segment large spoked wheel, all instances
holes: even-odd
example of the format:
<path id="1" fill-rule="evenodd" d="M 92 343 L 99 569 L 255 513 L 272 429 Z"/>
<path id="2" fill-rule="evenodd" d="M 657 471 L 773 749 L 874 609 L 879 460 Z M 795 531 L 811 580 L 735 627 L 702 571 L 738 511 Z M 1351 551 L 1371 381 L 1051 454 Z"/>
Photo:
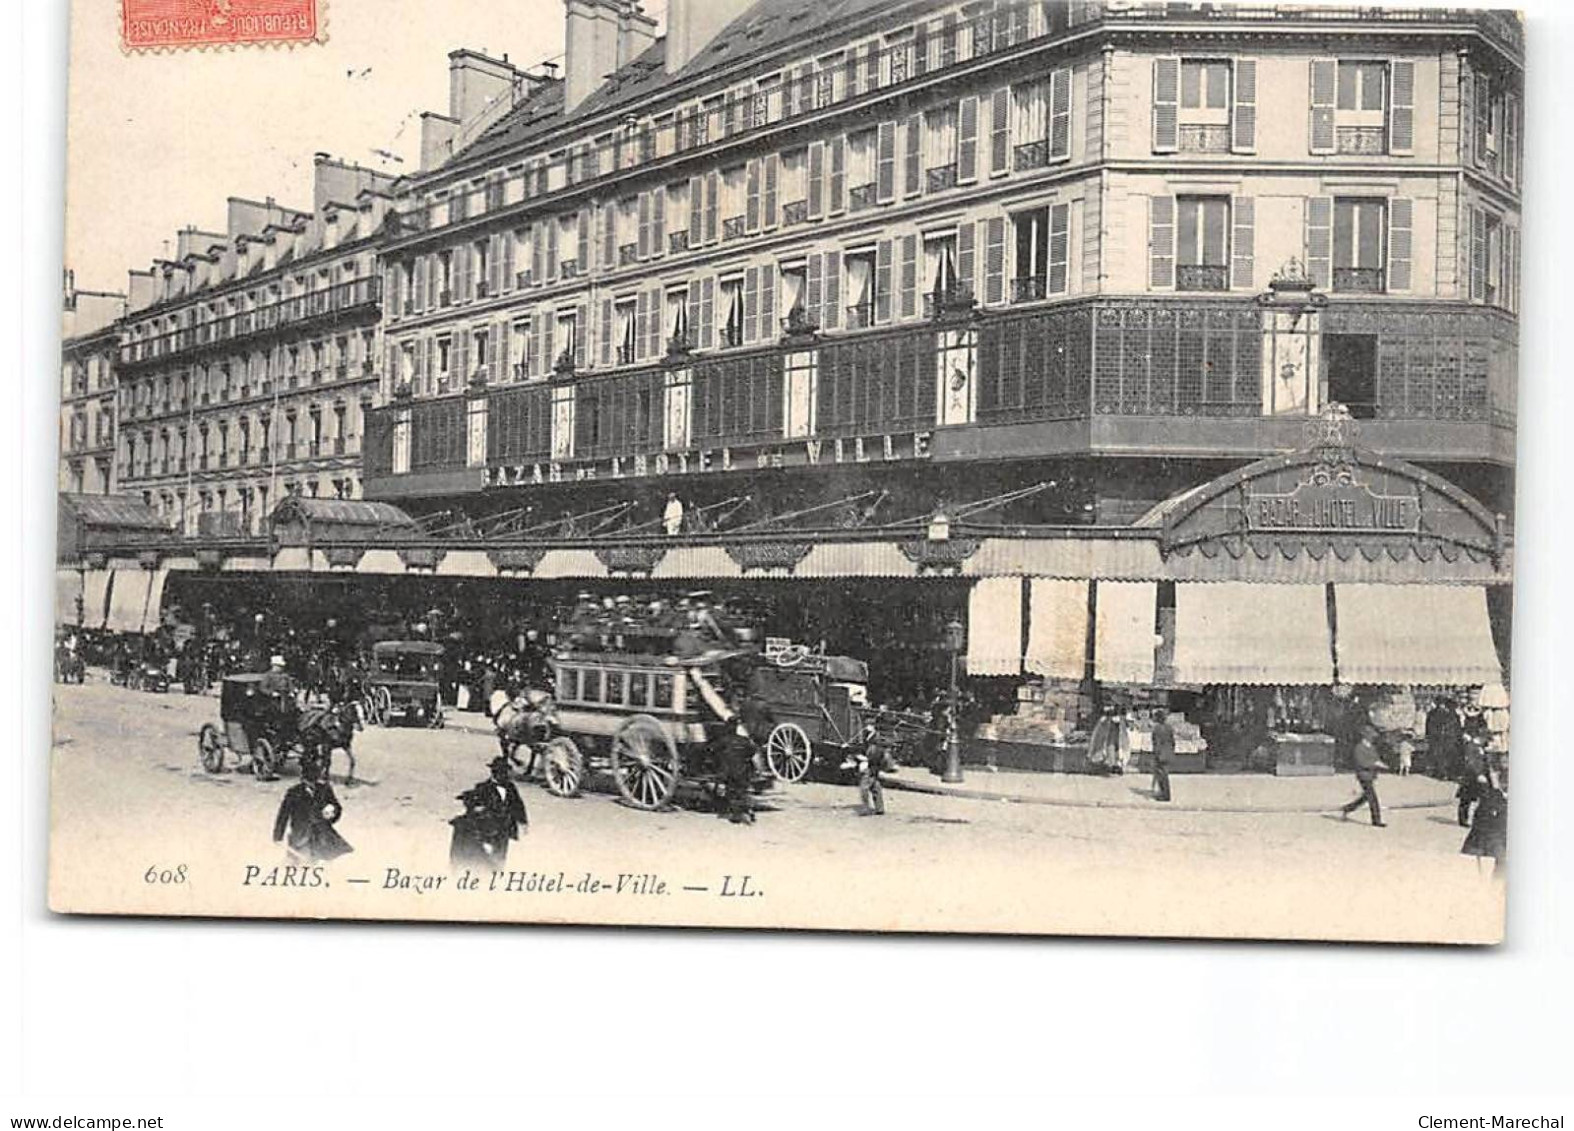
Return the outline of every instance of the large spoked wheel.
<path id="1" fill-rule="evenodd" d="M 782 722 L 772 729 L 766 741 L 766 758 L 770 771 L 777 780 L 791 783 L 801 781 L 808 773 L 812 765 L 813 755 L 812 743 L 803 728 L 794 722 Z"/>
<path id="2" fill-rule="evenodd" d="M 280 762 L 279 756 L 272 742 L 268 739 L 259 737 L 252 741 L 252 756 L 257 779 L 270 779 L 277 776 Z"/>
<path id="3" fill-rule="evenodd" d="M 583 754 L 571 738 L 559 735 L 550 740 L 543 749 L 543 778 L 546 789 L 555 796 L 566 798 L 576 797 L 580 794 L 585 776 L 585 760 Z"/>
<path id="4" fill-rule="evenodd" d="M 222 772 L 224 765 L 224 743 L 217 727 L 210 723 L 204 723 L 199 732 L 199 756 L 201 764 L 205 771 L 212 773 Z"/>
<path id="5" fill-rule="evenodd" d="M 622 797 L 631 805 L 646 810 L 658 809 L 670 802 L 678 785 L 680 762 L 677 747 L 670 736 L 655 719 L 647 715 L 636 715 L 625 722 L 614 735 L 611 745 L 612 772 Z"/>

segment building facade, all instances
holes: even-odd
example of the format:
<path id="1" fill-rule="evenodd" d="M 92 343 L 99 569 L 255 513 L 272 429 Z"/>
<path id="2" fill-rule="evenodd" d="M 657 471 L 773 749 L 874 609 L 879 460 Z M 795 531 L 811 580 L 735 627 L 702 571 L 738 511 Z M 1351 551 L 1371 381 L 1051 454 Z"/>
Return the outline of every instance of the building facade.
<path id="1" fill-rule="evenodd" d="M 1518 298 L 1521 32 L 1503 13 L 1345 11 L 1132 3 L 672 4 L 667 37 L 654 41 L 637 6 L 614 0 L 570 0 L 562 81 L 456 54 L 451 114 L 428 119 L 427 172 L 402 186 L 397 232 L 382 244 L 386 405 L 367 421 L 366 492 L 407 505 L 485 513 L 579 497 L 569 509 L 668 479 L 690 500 L 731 494 L 730 476 L 806 468 L 772 488 L 800 502 L 899 477 L 929 503 L 958 497 L 957 469 L 979 488 L 1054 479 L 1034 518 L 1118 525 L 1234 466 L 1296 446 L 1306 421 L 1338 402 L 1360 422 L 1363 446 L 1434 469 L 1500 511 L 1510 504 Z"/>
<path id="2" fill-rule="evenodd" d="M 120 327 L 117 459 L 120 491 L 140 497 L 186 534 L 235 535 L 255 533 L 277 502 L 288 496 L 359 498 L 362 422 L 378 391 L 378 324 L 381 296 L 374 243 L 388 206 L 390 177 L 317 155 L 311 210 L 231 198 L 226 232 L 181 231 L 173 257 L 131 275 L 129 310 Z"/>
<path id="3" fill-rule="evenodd" d="M 116 492 L 115 411 L 116 369 L 119 353 L 119 320 L 125 312 L 126 298 L 121 294 L 78 290 L 72 270 L 64 272 L 62 360 L 60 394 L 60 462 L 58 488 L 61 493 L 105 495 Z"/>

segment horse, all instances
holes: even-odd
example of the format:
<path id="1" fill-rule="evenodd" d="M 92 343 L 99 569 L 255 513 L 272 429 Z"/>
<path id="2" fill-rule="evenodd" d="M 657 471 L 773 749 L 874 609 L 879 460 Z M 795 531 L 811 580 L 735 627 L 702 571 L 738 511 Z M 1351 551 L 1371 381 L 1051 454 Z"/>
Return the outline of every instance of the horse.
<path id="1" fill-rule="evenodd" d="M 493 722 L 501 753 L 518 770 L 520 764 L 515 754 L 522 745 L 529 751 L 529 758 L 522 771 L 522 776 L 528 778 L 533 775 L 539 747 L 551 734 L 554 705 L 553 697 L 547 691 L 527 690 L 512 699 L 505 691 L 497 690 L 492 695 L 487 712 Z"/>
<path id="2" fill-rule="evenodd" d="M 355 785 L 355 759 L 353 751 L 353 735 L 365 727 L 358 704 L 350 702 L 337 702 L 325 707 L 306 707 L 301 713 L 297 727 L 297 739 L 303 751 L 315 751 L 326 760 L 331 775 L 332 754 L 336 750 L 343 750 L 348 760 L 348 771 L 344 780 L 346 786 Z"/>

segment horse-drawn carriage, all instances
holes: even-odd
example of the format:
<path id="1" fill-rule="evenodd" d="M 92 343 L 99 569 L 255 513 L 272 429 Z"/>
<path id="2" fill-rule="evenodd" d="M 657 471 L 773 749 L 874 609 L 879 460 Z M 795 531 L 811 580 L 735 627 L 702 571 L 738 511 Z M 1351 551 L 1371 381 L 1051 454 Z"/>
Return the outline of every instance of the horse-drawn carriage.
<path id="1" fill-rule="evenodd" d="M 440 686 L 443 646 L 427 641 L 381 641 L 374 644 L 371 651 L 372 663 L 363 680 L 369 718 L 379 725 L 387 725 L 396 717 L 406 722 L 442 728 L 444 719 L 440 698 Z"/>
<path id="2" fill-rule="evenodd" d="M 868 664 L 852 658 L 811 652 L 804 647 L 771 641 L 751 677 L 751 690 L 773 723 L 764 740 L 766 761 L 774 777 L 786 782 L 797 782 L 807 777 L 817 760 L 834 756 L 839 762 L 876 714 L 869 707 L 867 694 Z"/>
<path id="3" fill-rule="evenodd" d="M 198 739 L 199 759 L 208 773 L 224 772 L 227 755 L 233 755 L 241 766 L 251 768 L 259 778 L 272 778 L 291 756 L 300 756 L 312 749 L 330 757 L 333 750 L 344 750 L 350 762 L 346 782 L 354 782 L 353 733 L 359 723 L 353 705 L 302 706 L 293 691 L 278 688 L 270 675 L 244 674 L 224 677 L 220 697 L 221 726 L 206 722 L 200 729 Z"/>

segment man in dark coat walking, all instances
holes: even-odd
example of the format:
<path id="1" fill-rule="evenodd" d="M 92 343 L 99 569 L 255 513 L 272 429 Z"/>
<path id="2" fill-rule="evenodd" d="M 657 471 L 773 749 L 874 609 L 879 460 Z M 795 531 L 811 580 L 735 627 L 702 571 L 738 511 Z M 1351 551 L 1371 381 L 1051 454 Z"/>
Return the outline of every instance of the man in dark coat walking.
<path id="1" fill-rule="evenodd" d="M 1156 800 L 1168 803 L 1171 799 L 1169 768 L 1175 753 L 1175 740 L 1173 728 L 1168 724 L 1166 711 L 1158 709 L 1153 712 L 1152 745 L 1153 769 L 1153 786 Z"/>
<path id="2" fill-rule="evenodd" d="M 466 813 L 452 821 L 455 831 L 451 848 L 451 860 L 457 864 L 478 864 L 501 869 L 506 863 L 510 845 L 528 826 L 528 815 L 521 796 L 511 776 L 512 767 L 509 758 L 499 756 L 489 763 L 490 779 L 479 783 L 459 797 L 466 807 Z"/>
<path id="3" fill-rule="evenodd" d="M 334 826 L 342 814 L 342 808 L 327 779 L 327 761 L 317 754 L 311 753 L 302 758 L 302 780 L 286 792 L 277 814 L 273 832 L 274 842 L 286 842 L 291 855 L 307 862 L 326 862 L 353 851 Z"/>
<path id="4" fill-rule="evenodd" d="M 1470 828 L 1472 810 L 1489 786 L 1487 758 L 1481 744 L 1471 735 L 1464 735 L 1460 741 L 1461 754 L 1459 778 L 1457 819 L 1461 827 Z"/>
<path id="5" fill-rule="evenodd" d="M 1386 823 L 1382 819 L 1379 799 L 1375 787 L 1376 775 L 1381 764 L 1374 741 L 1376 731 L 1369 723 L 1362 726 L 1353 750 L 1356 779 L 1362 794 L 1341 808 L 1341 815 L 1345 820 L 1364 803 L 1370 808 L 1372 826 L 1384 827 Z"/>

